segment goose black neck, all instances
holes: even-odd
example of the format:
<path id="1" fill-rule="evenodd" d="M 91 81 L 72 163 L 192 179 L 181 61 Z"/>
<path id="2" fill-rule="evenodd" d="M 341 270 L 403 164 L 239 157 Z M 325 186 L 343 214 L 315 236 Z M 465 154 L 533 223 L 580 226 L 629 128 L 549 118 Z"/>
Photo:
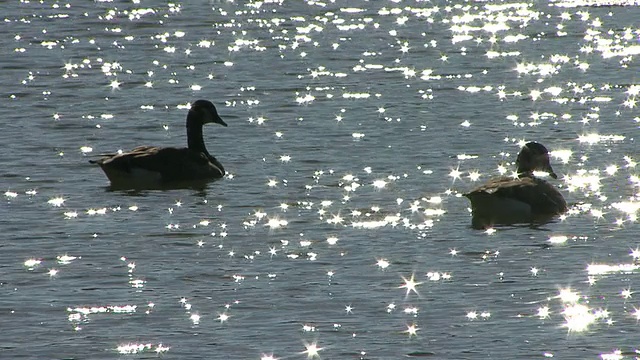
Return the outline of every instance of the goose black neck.
<path id="1" fill-rule="evenodd" d="M 204 145 L 204 140 L 202 137 L 202 125 L 191 125 L 187 124 L 187 145 L 191 150 L 201 152 L 208 154 L 207 149 Z"/>
<path id="2" fill-rule="evenodd" d="M 187 124 L 186 122 L 188 147 L 190 150 L 202 153 L 208 158 L 210 162 L 220 170 L 221 176 L 224 176 L 225 170 L 221 163 L 214 157 L 208 153 L 203 138 L 203 124 L 196 116 L 191 110 L 187 116 Z"/>
<path id="3" fill-rule="evenodd" d="M 209 155 L 206 148 L 203 138 L 203 130 L 202 124 L 192 117 L 195 116 L 190 112 L 188 113 L 186 126 L 187 128 L 187 134 L 188 148 L 191 150 L 201 152 Z"/>

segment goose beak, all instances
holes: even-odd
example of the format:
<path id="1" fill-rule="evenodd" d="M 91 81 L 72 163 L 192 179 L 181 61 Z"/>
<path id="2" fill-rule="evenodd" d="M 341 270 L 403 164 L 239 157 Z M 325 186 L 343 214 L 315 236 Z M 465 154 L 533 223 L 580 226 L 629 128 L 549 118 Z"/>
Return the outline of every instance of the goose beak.
<path id="1" fill-rule="evenodd" d="M 547 171 L 550 177 L 554 179 L 557 179 L 558 177 L 556 173 L 553 170 L 550 164 L 548 162 L 545 167 L 545 171 Z"/>
<path id="2" fill-rule="evenodd" d="M 216 120 L 213 122 L 215 122 L 226 127 L 229 126 L 218 116 Z"/>

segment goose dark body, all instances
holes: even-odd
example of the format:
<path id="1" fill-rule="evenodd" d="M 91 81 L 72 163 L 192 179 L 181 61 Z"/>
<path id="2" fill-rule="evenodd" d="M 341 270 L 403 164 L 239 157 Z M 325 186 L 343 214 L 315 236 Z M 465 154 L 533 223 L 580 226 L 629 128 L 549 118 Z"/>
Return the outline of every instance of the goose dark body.
<path id="1" fill-rule="evenodd" d="M 472 209 L 472 228 L 483 229 L 497 225 L 507 225 L 521 223 L 545 223 L 555 216 L 567 212 L 567 204 L 561 193 L 550 183 L 535 176 L 533 171 L 545 171 L 554 179 L 558 179 L 550 164 L 548 151 L 544 146 L 536 142 L 530 142 L 525 145 L 520 152 L 516 161 L 518 177 L 500 177 L 492 179 L 485 184 L 463 195 L 470 200 Z"/>
<path id="2" fill-rule="evenodd" d="M 219 116 L 215 107 L 209 100 L 197 100 L 191 107 L 188 113 L 186 123 L 188 148 L 144 146 L 139 146 L 128 152 L 117 154 L 108 154 L 97 160 L 91 160 L 90 162 L 100 165 L 113 186 L 119 188 L 159 188 L 188 185 L 192 182 L 201 183 L 221 178 L 225 175 L 225 170 L 222 164 L 207 151 L 203 138 L 203 125 L 209 123 L 216 123 L 224 126 L 228 126 Z"/>

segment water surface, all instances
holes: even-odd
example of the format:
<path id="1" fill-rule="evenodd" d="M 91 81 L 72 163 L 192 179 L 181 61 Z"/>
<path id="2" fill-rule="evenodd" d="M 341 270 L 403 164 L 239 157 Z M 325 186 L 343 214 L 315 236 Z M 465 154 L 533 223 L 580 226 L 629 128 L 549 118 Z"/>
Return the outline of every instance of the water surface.
<path id="1" fill-rule="evenodd" d="M 423 357 L 459 359 L 494 358 L 630 359 L 637 355 L 638 301 L 638 146 L 638 55 L 640 51 L 637 5 L 621 2 L 509 2 L 383 1 L 287 2 L 281 1 L 158 3 L 142 2 L 21 2 L 1 11 L 5 26 L 0 134 L 3 143 L 0 266 L 1 358 L 87 358 L 364 359 Z M 184 123 L 189 104 L 201 98 L 213 101 L 229 127 L 205 126 L 206 146 L 225 166 L 229 175 L 201 190 L 111 192 L 102 170 L 87 163 L 98 155 L 145 145 L 186 146 Z M 566 215 L 540 227 L 516 226 L 477 231 L 470 228 L 469 204 L 461 194 L 493 176 L 510 171 L 521 145 L 536 140 L 550 148 L 558 185 L 572 208 Z"/>

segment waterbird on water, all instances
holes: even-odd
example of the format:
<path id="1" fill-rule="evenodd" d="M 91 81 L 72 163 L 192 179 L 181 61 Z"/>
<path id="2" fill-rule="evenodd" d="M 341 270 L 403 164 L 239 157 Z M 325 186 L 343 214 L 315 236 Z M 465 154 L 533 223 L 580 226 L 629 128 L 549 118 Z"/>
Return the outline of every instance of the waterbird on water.
<path id="1" fill-rule="evenodd" d="M 465 194 L 471 203 L 472 213 L 472 227 L 476 229 L 483 229 L 497 225 L 506 225 L 522 223 L 543 223 L 555 216 L 567 212 L 567 204 L 561 193 L 552 185 L 548 182 L 535 176 L 534 171 L 541 171 L 546 172 L 554 179 L 558 179 L 551 166 L 548 151 L 542 144 L 535 142 L 528 142 L 521 150 L 516 160 L 517 172 L 517 178 L 511 177 L 499 177 L 490 180 L 485 184 Z"/>
<path id="2" fill-rule="evenodd" d="M 222 164 L 207 151 L 203 138 L 203 125 L 209 123 L 216 123 L 224 126 L 228 126 L 219 116 L 215 107 L 209 100 L 198 100 L 192 104 L 188 113 L 186 123 L 188 148 L 144 146 L 139 146 L 128 152 L 112 154 L 106 154 L 98 160 L 90 160 L 90 163 L 98 164 L 102 169 L 110 181 L 112 187 L 119 188 L 145 189 L 150 188 L 166 188 L 188 186 L 192 183 L 203 184 L 209 181 L 221 178 L 225 175 L 225 170 Z"/>

